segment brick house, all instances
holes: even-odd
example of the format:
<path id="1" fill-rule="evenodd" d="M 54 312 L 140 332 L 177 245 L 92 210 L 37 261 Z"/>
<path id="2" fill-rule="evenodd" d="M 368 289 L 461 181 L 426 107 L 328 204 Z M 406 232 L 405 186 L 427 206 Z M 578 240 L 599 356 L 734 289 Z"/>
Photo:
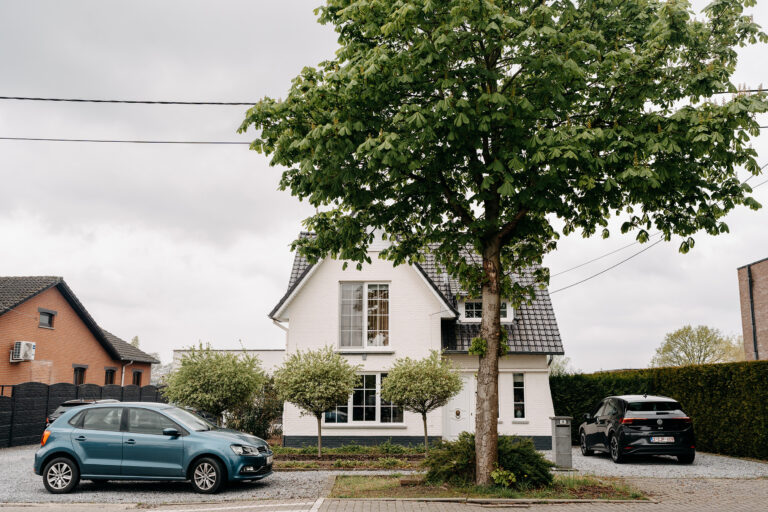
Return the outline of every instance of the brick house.
<path id="1" fill-rule="evenodd" d="M 738 276 L 743 338 L 746 360 L 768 360 L 768 258 L 737 268 Z"/>
<path id="2" fill-rule="evenodd" d="M 146 385 L 150 382 L 152 364 L 159 363 L 156 359 L 100 327 L 61 277 L 37 276 L 33 277 L 0 277 L 0 348 L 6 355 L 0 357 L 0 385 L 11 385 L 26 382 L 89 384 Z M 34 342 L 34 351 L 30 351 L 31 345 L 16 342 Z M 25 353 L 18 352 L 20 347 Z"/>

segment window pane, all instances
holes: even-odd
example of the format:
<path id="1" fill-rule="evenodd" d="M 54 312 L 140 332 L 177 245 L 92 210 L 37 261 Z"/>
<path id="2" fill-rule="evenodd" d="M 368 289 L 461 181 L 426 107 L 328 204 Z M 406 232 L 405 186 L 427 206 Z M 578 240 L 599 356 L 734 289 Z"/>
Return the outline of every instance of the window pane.
<path id="1" fill-rule="evenodd" d="M 164 428 L 177 428 L 177 426 L 169 419 L 157 412 L 145 409 L 129 409 L 129 432 L 135 433 L 161 435 Z"/>
<path id="2" fill-rule="evenodd" d="M 82 428 L 90 430 L 119 431 L 120 429 L 121 408 L 111 408 L 93 408 L 95 409 L 86 410 Z"/>
<path id="3" fill-rule="evenodd" d="M 384 284 L 368 284 L 367 303 L 367 334 L 366 338 L 368 346 L 389 346 L 389 324 L 388 320 L 389 310 L 389 306 L 388 285 Z"/>
<path id="4" fill-rule="evenodd" d="M 361 407 L 353 407 L 353 421 L 363 421 L 363 408 Z"/>
<path id="5" fill-rule="evenodd" d="M 524 374 L 520 373 L 513 373 L 513 393 L 514 415 L 515 418 L 525 418 L 525 403 Z"/>
<path id="6" fill-rule="evenodd" d="M 481 318 L 482 314 L 482 301 L 469 301 L 465 303 L 465 318 Z"/>
<path id="7" fill-rule="evenodd" d="M 369 406 L 365 407 L 365 421 L 375 421 L 376 409 L 375 405 L 373 406 Z"/>
<path id="8" fill-rule="evenodd" d="M 341 290 L 340 319 L 340 347 L 358 347 L 362 346 L 363 322 L 363 283 L 341 283 Z"/>
<path id="9" fill-rule="evenodd" d="M 502 302 L 500 305 L 500 314 L 501 318 L 507 318 L 507 304 L 506 302 Z"/>

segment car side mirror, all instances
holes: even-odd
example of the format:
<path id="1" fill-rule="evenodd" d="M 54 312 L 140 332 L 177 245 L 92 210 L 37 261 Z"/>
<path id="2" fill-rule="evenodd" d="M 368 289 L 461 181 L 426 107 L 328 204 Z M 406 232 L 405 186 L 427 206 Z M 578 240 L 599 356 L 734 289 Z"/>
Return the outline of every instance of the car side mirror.
<path id="1" fill-rule="evenodd" d="M 181 434 L 180 433 L 177 429 L 173 428 L 166 428 L 161 432 L 166 436 L 177 437 Z"/>
<path id="2" fill-rule="evenodd" d="M 586 421 L 588 422 L 592 420 L 592 417 L 590 413 L 585 413 L 583 416 Z"/>

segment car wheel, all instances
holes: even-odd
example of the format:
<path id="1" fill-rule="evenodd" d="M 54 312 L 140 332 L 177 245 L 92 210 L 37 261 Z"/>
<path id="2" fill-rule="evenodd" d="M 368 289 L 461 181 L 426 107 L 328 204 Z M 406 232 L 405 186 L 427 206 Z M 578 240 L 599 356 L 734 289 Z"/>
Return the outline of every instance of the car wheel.
<path id="1" fill-rule="evenodd" d="M 77 465 L 72 459 L 65 457 L 60 457 L 52 460 L 46 465 L 42 473 L 44 486 L 50 493 L 59 494 L 70 493 L 79 482 L 80 474 Z"/>
<path id="2" fill-rule="evenodd" d="M 594 454 L 593 450 L 589 449 L 588 447 L 585 433 L 582 431 L 580 435 L 580 446 L 581 452 L 583 456 L 590 456 Z"/>
<path id="3" fill-rule="evenodd" d="M 622 463 L 624 460 L 624 456 L 620 448 L 617 436 L 615 434 L 611 434 L 609 443 L 610 447 L 610 456 L 614 463 Z"/>
<path id="4" fill-rule="evenodd" d="M 223 483 L 225 477 L 223 469 L 220 463 L 216 459 L 206 457 L 196 461 L 190 473 L 190 480 L 195 491 L 199 493 L 212 494 L 219 491 Z"/>
<path id="5" fill-rule="evenodd" d="M 678 462 L 682 464 L 691 464 L 694 462 L 695 458 L 695 452 L 693 453 L 682 455 L 678 455 L 677 458 Z"/>

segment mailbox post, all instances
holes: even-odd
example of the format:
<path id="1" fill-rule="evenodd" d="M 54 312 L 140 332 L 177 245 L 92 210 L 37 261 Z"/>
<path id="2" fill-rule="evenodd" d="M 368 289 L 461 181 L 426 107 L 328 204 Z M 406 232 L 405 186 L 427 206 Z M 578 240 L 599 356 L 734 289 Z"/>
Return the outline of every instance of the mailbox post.
<path id="1" fill-rule="evenodd" d="M 572 417 L 563 416 L 550 417 L 552 424 L 552 436 L 554 459 L 555 464 L 559 467 L 568 469 L 572 468 L 571 426 Z"/>

